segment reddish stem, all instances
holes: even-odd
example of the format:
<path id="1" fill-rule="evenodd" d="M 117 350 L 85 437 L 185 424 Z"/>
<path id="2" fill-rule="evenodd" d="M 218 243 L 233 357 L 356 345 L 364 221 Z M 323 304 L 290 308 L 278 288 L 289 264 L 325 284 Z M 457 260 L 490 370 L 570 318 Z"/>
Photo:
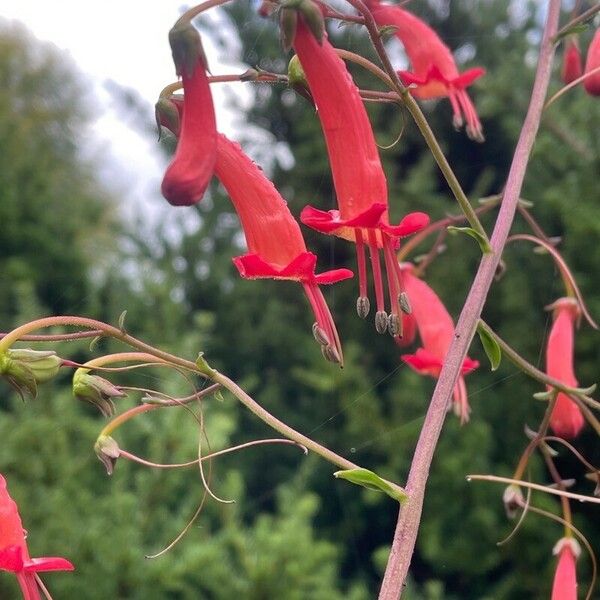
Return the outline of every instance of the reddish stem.
<path id="1" fill-rule="evenodd" d="M 490 242 L 492 252 L 483 256 L 456 327 L 455 334 L 437 383 L 413 457 L 406 488 L 408 499 L 401 507 L 392 547 L 379 598 L 383 600 L 395 600 L 400 597 L 408 572 L 419 528 L 426 485 L 433 456 L 445 418 L 449 401 L 471 342 L 514 218 L 530 154 L 539 126 L 545 97 L 550 79 L 554 46 L 552 39 L 557 30 L 560 8 L 560 0 L 550 0 L 534 85 L 528 110 L 519 138 L 507 180 L 502 203 Z"/>

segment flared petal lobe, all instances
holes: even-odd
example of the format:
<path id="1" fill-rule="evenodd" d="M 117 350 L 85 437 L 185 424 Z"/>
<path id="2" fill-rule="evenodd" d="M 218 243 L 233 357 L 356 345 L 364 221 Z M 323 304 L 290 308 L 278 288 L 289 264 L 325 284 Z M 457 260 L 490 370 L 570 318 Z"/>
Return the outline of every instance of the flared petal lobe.
<path id="1" fill-rule="evenodd" d="M 192 205 L 200 201 L 212 177 L 216 159 L 216 121 L 212 98 L 203 56 L 201 52 L 195 61 L 192 73 L 188 73 L 186 69 L 181 72 L 184 91 L 184 108 L 180 127 L 178 144 L 173 158 L 165 173 L 161 188 L 162 194 L 172 205 L 183 206 Z M 199 34 L 194 30 L 193 35 L 198 36 L 197 43 L 200 44 Z"/>
<path id="2" fill-rule="evenodd" d="M 477 67 L 460 74 L 451 51 L 432 28 L 418 17 L 398 6 L 385 5 L 376 0 L 366 0 L 367 5 L 371 11 L 375 20 L 380 27 L 390 25 L 395 27 L 394 35 L 402 42 L 412 67 L 412 71 L 400 71 L 399 76 L 404 84 L 411 87 L 411 92 L 416 98 L 424 99 L 448 97 L 452 105 L 454 126 L 458 128 L 465 122 L 468 136 L 477 141 L 484 142 L 483 131 L 476 109 L 465 89 L 486 72 L 483 68 Z"/>
<path id="3" fill-rule="evenodd" d="M 577 302 L 571 298 L 561 298 L 553 304 L 554 312 L 554 321 L 548 338 L 546 352 L 546 371 L 548 375 L 572 387 L 577 387 L 578 383 L 574 373 L 573 363 L 574 345 L 574 327 L 580 313 Z M 550 427 L 556 435 L 568 439 L 576 437 L 584 426 L 584 418 L 578 405 L 566 394 L 559 392 L 550 420 Z"/>

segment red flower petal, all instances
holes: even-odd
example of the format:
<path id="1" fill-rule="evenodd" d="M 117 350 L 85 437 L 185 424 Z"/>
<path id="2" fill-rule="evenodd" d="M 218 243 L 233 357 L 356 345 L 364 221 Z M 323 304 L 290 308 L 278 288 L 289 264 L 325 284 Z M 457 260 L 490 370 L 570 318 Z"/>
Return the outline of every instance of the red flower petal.
<path id="1" fill-rule="evenodd" d="M 555 553 L 559 552 L 559 557 L 553 582 L 551 600 L 577 600 L 576 560 L 576 555 L 573 549 L 573 545 L 574 540 L 567 538 L 560 540 L 555 548 Z"/>
<path id="2" fill-rule="evenodd" d="M 469 69 L 465 71 L 458 77 L 450 81 L 450 82 L 454 87 L 463 89 L 469 86 L 476 80 L 486 74 L 486 69 L 479 67 L 474 67 L 476 68 Z"/>
<path id="3" fill-rule="evenodd" d="M 429 217 L 426 213 L 420 212 L 415 212 L 407 214 L 401 221 L 397 226 L 381 224 L 379 228 L 393 237 L 404 237 L 410 235 L 419 231 L 428 225 L 430 221 Z"/>
<path id="4" fill-rule="evenodd" d="M 335 269 L 316 275 L 315 270 L 317 257 L 313 253 L 305 252 L 296 257 L 292 262 L 285 266 L 276 265 L 266 262 L 258 254 L 248 254 L 234 258 L 233 261 L 241 276 L 248 279 L 266 278 L 283 279 L 304 282 L 314 282 L 318 284 L 330 284 L 353 277 L 353 272 L 348 269 Z"/>
<path id="5" fill-rule="evenodd" d="M 596 32 L 588 49 L 584 73 L 585 74 L 589 73 L 595 69 L 600 67 L 600 28 Z M 600 71 L 599 71 L 583 80 L 584 87 L 587 93 L 596 96 L 600 96 Z"/>
<path id="6" fill-rule="evenodd" d="M 20 572 L 23 568 L 23 549 L 20 547 L 15 545 L 11 545 L 0 550 L 0 570 L 15 572 Z"/>
<path id="7" fill-rule="evenodd" d="M 61 557 L 41 557 L 31 559 L 24 564 L 24 572 L 66 571 L 72 571 L 75 567 L 71 562 Z"/>
<path id="8" fill-rule="evenodd" d="M 401 355 L 401 359 L 413 369 L 420 374 L 429 375 L 435 377 L 439 375 L 443 363 L 440 359 L 423 348 L 418 348 L 415 354 L 409 355 L 407 354 Z"/>
<path id="9" fill-rule="evenodd" d="M 351 270 L 344 268 L 340 268 L 342 269 L 337 269 L 326 271 L 322 273 L 315 275 L 315 279 L 316 283 L 320 285 L 325 284 L 332 284 L 344 280 L 351 278 L 355 275 Z"/>

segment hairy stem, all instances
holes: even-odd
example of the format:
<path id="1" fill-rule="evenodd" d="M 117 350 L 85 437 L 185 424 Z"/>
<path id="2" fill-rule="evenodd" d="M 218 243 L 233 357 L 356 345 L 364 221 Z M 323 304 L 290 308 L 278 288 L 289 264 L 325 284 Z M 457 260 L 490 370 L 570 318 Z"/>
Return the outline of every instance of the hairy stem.
<path id="1" fill-rule="evenodd" d="M 560 0 L 550 0 L 533 89 L 528 110 L 515 151 L 507 179 L 502 202 L 491 240 L 492 252 L 483 256 L 456 327 L 455 334 L 437 383 L 414 454 L 406 486 L 408 498 L 400 510 L 392 547 L 379 598 L 383 600 L 396 600 L 400 597 L 407 575 L 415 545 L 420 522 L 425 491 L 431 463 L 447 411 L 447 407 L 469 346 L 471 342 L 515 215 L 530 153 L 538 130 L 545 98 L 550 78 L 554 46 L 552 39 L 557 30 L 560 8 Z"/>

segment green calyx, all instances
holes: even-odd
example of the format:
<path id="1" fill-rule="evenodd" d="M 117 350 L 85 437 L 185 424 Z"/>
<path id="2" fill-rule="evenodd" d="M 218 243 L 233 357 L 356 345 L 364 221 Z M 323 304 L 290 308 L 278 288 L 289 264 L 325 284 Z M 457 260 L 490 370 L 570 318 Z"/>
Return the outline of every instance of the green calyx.
<path id="1" fill-rule="evenodd" d="M 124 392 L 107 380 L 96 375 L 90 375 L 88 369 L 78 369 L 74 374 L 72 387 L 74 396 L 79 399 L 89 402 L 98 408 L 104 416 L 108 417 L 114 414 L 115 408 L 112 399 L 116 397 L 122 397 L 126 395 Z"/>
<path id="2" fill-rule="evenodd" d="M 177 76 L 182 76 L 191 77 L 200 62 L 203 68 L 208 69 L 206 57 L 202 45 L 199 33 L 190 23 L 176 24 L 169 32 L 169 41 L 176 70 Z"/>
<path id="3" fill-rule="evenodd" d="M 63 360 L 53 351 L 38 351 L 30 349 L 9 349 L 0 355 L 0 375 L 4 376 L 8 382 L 23 398 L 28 395 L 34 399 L 37 395 L 37 386 L 50 380 L 57 375 Z"/>

